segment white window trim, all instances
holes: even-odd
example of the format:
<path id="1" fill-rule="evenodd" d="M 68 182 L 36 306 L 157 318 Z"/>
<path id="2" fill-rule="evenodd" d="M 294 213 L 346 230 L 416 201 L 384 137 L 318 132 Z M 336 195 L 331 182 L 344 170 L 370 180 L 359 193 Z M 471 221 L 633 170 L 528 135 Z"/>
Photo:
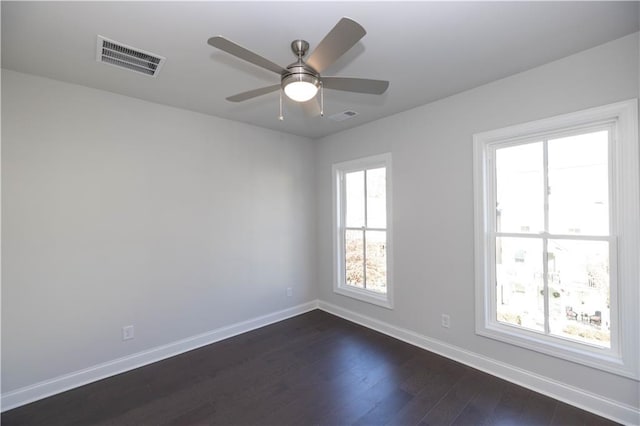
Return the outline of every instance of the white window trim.
<path id="1" fill-rule="evenodd" d="M 333 268 L 334 272 L 333 287 L 335 293 L 387 308 L 393 310 L 393 268 L 392 197 L 392 173 L 391 154 L 387 153 L 354 160 L 333 164 L 332 169 L 333 227 Z M 386 255 L 387 261 L 387 291 L 385 295 L 371 291 L 350 286 L 345 283 L 344 264 L 344 234 L 343 229 L 344 225 L 343 206 L 344 200 L 342 190 L 342 180 L 346 172 L 359 170 L 375 168 L 386 167 L 386 211 L 387 225 L 386 229 L 387 235 Z"/>
<path id="2" fill-rule="evenodd" d="M 476 334 L 630 378 L 640 379 L 640 325 L 640 218 L 640 184 L 638 140 L 638 99 L 625 101 L 482 133 L 474 134 L 474 190 Z M 607 122 L 615 123 L 615 145 L 611 151 L 614 169 L 611 199 L 616 216 L 611 218 L 614 226 L 611 233 L 613 244 L 618 244 L 610 263 L 617 262 L 616 288 L 611 290 L 611 305 L 617 304 L 617 331 L 612 330 L 612 349 L 598 349 L 582 344 L 542 335 L 499 323 L 492 315 L 491 271 L 494 267 L 490 247 L 492 247 L 488 231 L 493 214 L 489 205 L 492 171 L 488 165 L 488 152 L 496 145 L 574 128 L 580 128 Z"/>

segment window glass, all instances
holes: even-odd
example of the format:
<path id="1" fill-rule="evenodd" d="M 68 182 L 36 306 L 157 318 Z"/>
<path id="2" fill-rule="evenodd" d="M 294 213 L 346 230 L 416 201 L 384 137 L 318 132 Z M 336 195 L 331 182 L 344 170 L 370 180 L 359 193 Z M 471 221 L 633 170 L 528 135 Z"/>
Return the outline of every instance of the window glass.
<path id="1" fill-rule="evenodd" d="M 366 289 L 381 294 L 386 293 L 386 270 L 387 266 L 386 251 L 386 167 L 377 167 L 345 173 L 345 202 L 346 206 L 345 249 L 345 283 L 350 286 Z"/>
<path id="2" fill-rule="evenodd" d="M 345 173 L 345 183 L 346 221 L 346 227 L 361 227 L 365 225 L 365 200 L 364 171 L 355 171 L 357 172 Z"/>
<path id="3" fill-rule="evenodd" d="M 496 259 L 496 318 L 498 322 L 544 333 L 572 340 L 610 347 L 609 275 L 608 242 L 588 240 L 580 241 L 553 238 L 554 235 L 578 234 L 592 238 L 607 234 L 609 227 L 608 204 L 608 130 L 556 138 L 496 149 L 496 163 L 495 167 L 497 208 L 495 213 L 496 229 L 495 247 Z M 537 234 L 524 239 L 501 235 L 505 233 Z M 545 175 L 548 182 L 548 210 L 544 204 L 544 189 Z M 544 150 L 546 145 L 548 166 L 545 170 Z M 547 274 L 545 278 L 543 260 L 547 258 Z M 545 215 L 548 219 L 549 230 L 545 229 Z"/>
<path id="4" fill-rule="evenodd" d="M 608 162 L 608 148 L 609 132 L 605 130 L 556 139 L 552 139 L 548 141 L 549 187 L 549 232 L 557 234 L 607 235 L 609 231 Z"/>
<path id="5" fill-rule="evenodd" d="M 543 247 L 541 239 L 525 238 L 500 237 L 496 239 L 496 291 L 497 321 L 504 323 L 519 326 L 533 330 L 544 331 L 545 324 L 544 309 L 544 288 L 542 262 Z"/>
<path id="6" fill-rule="evenodd" d="M 386 168 L 378 168 L 376 169 L 370 169 L 366 171 L 367 187 L 367 227 L 372 228 L 386 228 Z"/>
<path id="7" fill-rule="evenodd" d="M 496 154 L 496 190 L 497 194 L 496 213 L 496 230 L 500 232 L 513 232 L 538 233 L 544 229 L 544 187 L 543 164 L 543 142 L 538 142 L 497 149 Z"/>
<path id="8" fill-rule="evenodd" d="M 364 288 L 364 231 L 360 230 L 345 230 L 345 261 L 346 283 L 347 285 Z"/>
<path id="9" fill-rule="evenodd" d="M 604 241 L 592 241 L 558 240 L 550 239 L 548 245 L 548 262 L 550 298 L 549 297 L 550 325 L 551 334 L 600 346 L 610 347 L 610 294 L 609 271 L 609 243 Z"/>
<path id="10" fill-rule="evenodd" d="M 386 231 L 366 231 L 366 288 L 373 291 L 381 293 L 386 293 L 386 287 L 387 264 L 386 255 Z"/>

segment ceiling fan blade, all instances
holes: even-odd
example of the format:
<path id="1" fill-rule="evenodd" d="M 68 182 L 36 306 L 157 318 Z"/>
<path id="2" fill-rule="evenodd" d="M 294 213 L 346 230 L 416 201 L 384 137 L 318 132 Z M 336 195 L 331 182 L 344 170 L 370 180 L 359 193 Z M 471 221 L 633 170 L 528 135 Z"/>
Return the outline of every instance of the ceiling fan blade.
<path id="1" fill-rule="evenodd" d="M 317 46 L 306 62 L 310 66 L 320 73 L 334 63 L 340 57 L 357 43 L 366 33 L 365 29 L 358 23 L 344 16 Z"/>
<path id="2" fill-rule="evenodd" d="M 241 93 L 231 96 L 225 99 L 232 102 L 240 102 L 272 92 L 276 91 L 280 88 L 280 84 L 276 84 L 278 85 L 274 85 L 260 88 Z"/>
<path id="3" fill-rule="evenodd" d="M 283 67 L 227 39 L 221 36 L 208 38 L 208 44 L 246 61 L 258 66 L 274 72 L 280 74 L 287 71 Z"/>
<path id="4" fill-rule="evenodd" d="M 329 89 L 361 93 L 370 94 L 376 94 L 378 95 L 384 93 L 387 89 L 389 85 L 389 81 L 355 78 L 329 77 L 323 77 L 322 80 L 323 87 Z"/>
<path id="5" fill-rule="evenodd" d="M 306 116 L 311 117 L 316 117 L 321 115 L 321 109 L 317 96 L 306 102 L 299 103 L 302 109 Z"/>

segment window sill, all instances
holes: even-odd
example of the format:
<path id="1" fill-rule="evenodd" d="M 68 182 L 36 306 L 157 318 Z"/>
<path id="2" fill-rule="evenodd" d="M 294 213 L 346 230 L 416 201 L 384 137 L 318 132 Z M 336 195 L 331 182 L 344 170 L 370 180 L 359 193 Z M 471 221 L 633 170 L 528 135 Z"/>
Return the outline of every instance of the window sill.
<path id="1" fill-rule="evenodd" d="M 343 286 L 334 288 L 334 292 L 341 295 L 349 297 L 368 303 L 380 306 L 389 309 L 393 309 L 393 304 L 390 297 L 388 293 L 385 295 L 377 293 L 372 292 L 367 290 Z"/>
<path id="2" fill-rule="evenodd" d="M 611 353 L 609 349 L 594 347 L 590 350 L 581 348 L 579 344 L 574 344 L 559 339 L 517 329 L 512 330 L 510 326 L 492 322 L 483 327 L 476 327 L 476 334 L 516 346 L 531 350 L 565 360 L 625 377 L 635 379 L 639 378 L 638 372 L 634 366 L 625 365 L 621 357 Z"/>

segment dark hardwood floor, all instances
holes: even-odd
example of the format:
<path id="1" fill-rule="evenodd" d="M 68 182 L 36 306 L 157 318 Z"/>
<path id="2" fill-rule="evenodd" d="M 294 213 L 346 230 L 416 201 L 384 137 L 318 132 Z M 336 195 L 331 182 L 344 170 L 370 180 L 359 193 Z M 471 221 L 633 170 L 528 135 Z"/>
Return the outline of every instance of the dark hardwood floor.
<path id="1" fill-rule="evenodd" d="M 602 418 L 331 315 L 317 310 L 230 339 L 11 410 L 1 415 L 2 425 L 177 425 L 207 424 L 232 425 L 347 425 L 582 425 L 615 424 Z"/>

